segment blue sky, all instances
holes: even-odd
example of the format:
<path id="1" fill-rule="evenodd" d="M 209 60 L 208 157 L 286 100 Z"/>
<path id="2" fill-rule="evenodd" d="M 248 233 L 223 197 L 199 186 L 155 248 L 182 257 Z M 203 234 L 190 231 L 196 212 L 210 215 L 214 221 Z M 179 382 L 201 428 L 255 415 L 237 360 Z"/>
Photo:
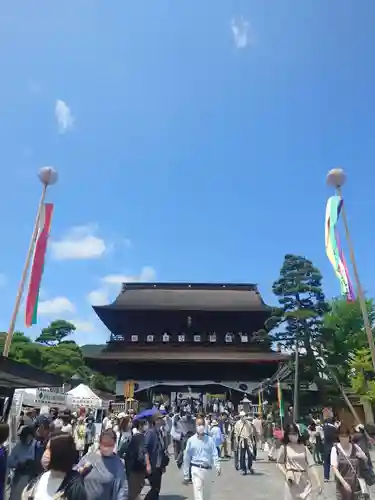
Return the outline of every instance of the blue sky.
<path id="1" fill-rule="evenodd" d="M 329 297 L 339 294 L 339 286 L 324 252 L 324 205 L 330 192 L 325 183 L 326 171 L 341 164 L 348 174 L 345 198 L 363 284 L 370 294 L 375 294 L 371 219 L 375 209 L 374 184 L 375 69 L 372 54 L 374 44 L 375 4 L 369 0 L 311 0 L 199 2 L 183 1 L 100 2 L 96 0 L 15 2 L 4 3 L 0 20 L 0 121 L 1 147 L 0 222 L 4 241 L 0 249 L 1 329 L 7 329 L 41 189 L 35 174 L 40 166 L 53 165 L 60 173 L 59 183 L 51 188 L 47 199 L 56 203 L 50 245 L 43 281 L 39 325 L 28 332 L 34 335 L 52 319 L 62 317 L 78 322 L 76 340 L 80 342 L 104 342 L 108 335 L 91 310 L 90 301 L 115 298 L 122 278 L 195 281 L 257 282 L 267 303 L 274 303 L 271 288 L 286 253 L 302 254 L 313 260 L 323 273 L 325 290 Z M 23 330 L 24 314 L 21 310 L 17 328 Z"/>

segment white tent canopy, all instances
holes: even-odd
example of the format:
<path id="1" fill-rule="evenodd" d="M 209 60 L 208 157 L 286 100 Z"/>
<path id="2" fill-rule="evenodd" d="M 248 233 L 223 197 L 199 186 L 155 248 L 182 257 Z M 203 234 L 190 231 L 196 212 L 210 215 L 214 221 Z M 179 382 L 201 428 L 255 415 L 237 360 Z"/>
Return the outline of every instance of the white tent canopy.
<path id="1" fill-rule="evenodd" d="M 90 398 L 97 399 L 101 399 L 86 385 L 81 383 L 76 387 L 66 393 L 74 397 Z"/>
<path id="2" fill-rule="evenodd" d="M 67 393 L 68 397 L 68 400 L 72 406 L 77 407 L 81 406 L 93 408 L 102 408 L 102 401 L 87 385 L 83 384 L 79 384 L 78 386 L 72 389 Z"/>

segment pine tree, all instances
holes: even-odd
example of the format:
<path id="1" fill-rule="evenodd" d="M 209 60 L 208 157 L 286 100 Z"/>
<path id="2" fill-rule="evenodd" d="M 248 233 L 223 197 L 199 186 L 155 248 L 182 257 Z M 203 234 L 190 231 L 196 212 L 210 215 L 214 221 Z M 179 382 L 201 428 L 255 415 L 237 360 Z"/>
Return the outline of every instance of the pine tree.
<path id="1" fill-rule="evenodd" d="M 60 319 L 51 322 L 49 326 L 43 329 L 42 330 L 41 335 L 36 338 L 36 342 L 44 345 L 51 346 L 57 345 L 68 342 L 67 337 L 75 332 L 76 328 L 74 324 L 65 320 Z"/>
<path id="2" fill-rule="evenodd" d="M 294 351 L 297 345 L 303 357 L 303 371 L 306 378 L 316 383 L 319 389 L 323 388 L 322 380 L 319 374 L 319 369 L 316 356 L 320 351 L 320 344 L 323 339 L 323 316 L 329 309 L 322 287 L 322 276 L 318 269 L 314 267 L 311 261 L 303 257 L 289 254 L 285 256 L 279 279 L 274 283 L 272 288 L 274 293 L 278 298 L 280 307 L 276 309 L 272 317 L 267 321 L 266 326 L 275 342 L 279 343 L 285 349 Z"/>

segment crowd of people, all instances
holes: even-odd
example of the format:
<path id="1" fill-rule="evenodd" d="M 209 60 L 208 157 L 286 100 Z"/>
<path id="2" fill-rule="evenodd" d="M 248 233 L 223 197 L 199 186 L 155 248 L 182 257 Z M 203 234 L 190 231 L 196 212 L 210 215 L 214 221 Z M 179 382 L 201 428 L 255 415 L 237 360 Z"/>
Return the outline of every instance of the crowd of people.
<path id="1" fill-rule="evenodd" d="M 363 426 L 357 426 L 349 435 L 340 435 L 340 423 L 331 416 L 322 421 L 311 416 L 306 426 L 293 422 L 289 413 L 281 424 L 279 418 L 271 413 L 265 416 L 223 408 L 221 413 L 194 413 L 186 406 L 171 409 L 167 413 L 164 406 L 136 415 L 131 409 L 128 413 L 110 414 L 104 418 L 101 430 L 97 434 L 92 414 L 83 408 L 76 414 L 69 411 L 38 416 L 31 411 L 21 416 L 17 443 L 7 455 L 5 444 L 9 436 L 8 424 L 0 424 L 0 479 L 2 492 L 8 480 L 7 470 L 11 470 L 10 483 L 10 500 L 50 500 L 58 498 L 70 500 L 138 500 L 145 484 L 149 486 L 144 500 L 158 500 L 163 476 L 173 458 L 180 471 L 183 484 L 192 484 L 195 500 L 209 500 L 214 477 L 222 472 L 222 460 L 233 460 L 233 467 L 244 475 L 253 474 L 260 450 L 264 459 L 275 462 L 285 481 L 285 498 L 309 500 L 314 492 L 319 493 L 324 489 L 320 481 L 319 465 L 323 465 L 325 482 L 332 476 L 336 482 L 337 499 L 352 500 L 368 495 L 368 486 L 375 483 L 369 451 L 370 442 Z"/>
<path id="2" fill-rule="evenodd" d="M 125 500 L 127 496 L 127 480 L 123 462 L 115 451 L 117 444 L 117 433 L 113 430 L 104 430 L 97 437 L 93 415 L 81 408 L 78 415 L 69 411 L 59 414 L 52 412 L 48 415 L 36 415 L 36 410 L 29 410 L 26 415 L 21 414 L 16 445 L 11 449 L 3 470 L 1 492 L 8 481 L 6 470 L 10 470 L 10 500 L 50 500 L 60 497 L 69 500 L 115 500 Z"/>

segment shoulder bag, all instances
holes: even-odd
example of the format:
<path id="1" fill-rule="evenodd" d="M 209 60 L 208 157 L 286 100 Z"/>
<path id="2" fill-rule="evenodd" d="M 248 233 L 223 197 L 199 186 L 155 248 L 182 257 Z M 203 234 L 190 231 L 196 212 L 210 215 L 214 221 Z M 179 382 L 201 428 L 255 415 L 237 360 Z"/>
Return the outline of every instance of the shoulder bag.
<path id="1" fill-rule="evenodd" d="M 364 480 L 368 486 L 371 486 L 375 484 L 375 476 L 374 472 L 370 467 L 365 459 L 359 457 L 359 476 L 364 479 Z M 356 444 L 353 444 L 354 448 L 358 450 L 358 449 L 363 453 L 362 449 Z"/>
<path id="2" fill-rule="evenodd" d="M 358 473 L 355 470 L 350 460 L 345 453 L 342 452 L 337 445 L 335 445 L 336 453 L 339 458 L 339 454 L 343 455 L 352 470 L 359 485 L 360 489 L 360 498 L 365 499 L 369 498 L 369 491 L 367 487 L 365 479 L 363 477 L 359 477 Z M 352 444 L 352 446 L 356 450 L 357 448 L 355 444 Z M 353 494 L 355 493 L 357 492 L 353 492 Z"/>

